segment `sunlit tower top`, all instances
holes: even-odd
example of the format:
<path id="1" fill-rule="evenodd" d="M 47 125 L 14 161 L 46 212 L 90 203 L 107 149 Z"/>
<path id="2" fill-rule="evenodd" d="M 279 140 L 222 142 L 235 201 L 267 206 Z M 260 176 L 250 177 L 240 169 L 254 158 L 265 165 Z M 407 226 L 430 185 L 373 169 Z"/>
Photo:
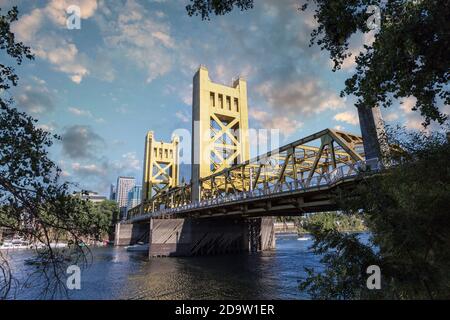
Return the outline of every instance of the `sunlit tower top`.
<path id="1" fill-rule="evenodd" d="M 146 201 L 156 194 L 178 185 L 179 177 L 178 155 L 179 141 L 178 136 L 174 136 L 170 142 L 157 141 L 155 140 L 153 131 L 149 131 L 146 136 L 145 141 L 145 147 L 142 192 L 142 202 Z"/>
<path id="2" fill-rule="evenodd" d="M 192 146 L 192 177 L 193 188 L 192 192 L 193 200 L 198 199 L 198 179 L 205 177 L 222 170 L 235 164 L 241 163 L 249 159 L 248 122 L 247 87 L 246 80 L 239 78 L 232 82 L 232 87 L 212 82 L 209 77 L 207 68 L 202 65 L 196 73 L 193 79 Z"/>

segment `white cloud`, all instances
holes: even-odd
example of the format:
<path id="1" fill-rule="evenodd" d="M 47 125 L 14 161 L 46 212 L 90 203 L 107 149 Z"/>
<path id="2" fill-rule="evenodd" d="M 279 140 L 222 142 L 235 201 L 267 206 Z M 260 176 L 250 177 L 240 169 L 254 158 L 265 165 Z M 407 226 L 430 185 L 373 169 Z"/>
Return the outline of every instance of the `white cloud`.
<path id="1" fill-rule="evenodd" d="M 335 130 L 340 131 L 344 131 L 345 129 L 346 128 L 340 125 L 336 125 L 334 128 Z"/>
<path id="2" fill-rule="evenodd" d="M 181 111 L 177 111 L 175 114 L 175 115 L 178 119 L 184 123 L 189 123 L 191 118 L 190 115 L 189 115 L 185 112 Z"/>
<path id="3" fill-rule="evenodd" d="M 79 116 L 83 116 L 92 117 L 92 113 L 90 111 L 76 108 L 75 107 L 71 107 L 67 109 L 69 110 L 68 111 L 73 114 Z"/>
<path id="4" fill-rule="evenodd" d="M 40 78 L 35 76 L 31 76 L 31 79 L 37 83 L 37 84 L 42 86 L 45 85 L 46 85 L 46 81 Z"/>
<path id="5" fill-rule="evenodd" d="M 103 157 L 98 158 L 95 162 L 89 161 L 80 161 L 72 162 L 69 166 L 62 162 L 60 164 L 67 177 L 71 177 L 72 181 L 78 183 L 81 188 L 95 191 L 106 192 L 108 189 L 111 182 L 116 180 L 118 175 L 124 175 L 136 177 L 136 181 L 139 185 L 140 174 L 142 169 L 142 164 L 135 152 L 128 152 L 123 154 L 119 159 L 111 161 Z"/>
<path id="6" fill-rule="evenodd" d="M 334 120 L 347 123 L 352 125 L 356 125 L 359 123 L 358 116 L 355 111 L 346 111 L 336 114 L 333 118 Z"/>
<path id="7" fill-rule="evenodd" d="M 72 164 L 72 169 L 75 173 L 83 175 L 91 175 L 106 176 L 107 174 L 107 170 L 103 167 L 98 166 L 100 165 L 94 164 L 87 164 L 83 165 L 77 162 L 73 163 Z"/>
<path id="8" fill-rule="evenodd" d="M 69 42 L 63 38 L 49 35 L 49 36 L 42 36 L 34 46 L 37 56 L 50 62 L 54 67 L 58 71 L 68 74 L 70 79 L 75 83 L 79 84 L 85 76 L 89 74 L 84 56 L 79 54 L 78 50 L 75 44 Z"/>
<path id="9" fill-rule="evenodd" d="M 409 114 L 413 112 L 412 108 L 414 107 L 417 101 L 417 100 L 415 97 L 411 96 L 406 98 L 401 99 L 400 104 L 400 108 L 405 114 Z"/>
<path id="10" fill-rule="evenodd" d="M 156 32 L 152 32 L 152 36 L 157 39 L 165 46 L 168 48 L 174 48 L 175 46 L 174 41 L 171 37 L 171 36 L 163 32 L 159 31 L 154 31 Z"/>
<path id="11" fill-rule="evenodd" d="M 41 9 L 34 9 L 28 14 L 21 16 L 20 19 L 12 24 L 12 30 L 17 38 L 27 44 L 29 44 L 35 38 L 36 34 L 42 26 L 44 14 Z"/>
<path id="12" fill-rule="evenodd" d="M 99 11 L 101 14 L 96 17 L 98 23 L 104 36 L 104 41 L 108 48 L 114 48 L 114 50 L 120 50 L 130 63 L 135 65 L 146 73 L 146 81 L 150 82 L 159 77 L 166 74 L 171 70 L 174 63 L 172 50 L 176 48 L 176 42 L 171 36 L 169 24 L 162 21 L 157 14 L 150 12 L 140 4 L 133 0 L 129 0 L 122 6 L 113 3 L 110 8 L 104 1 Z"/>
<path id="13" fill-rule="evenodd" d="M 74 107 L 69 107 L 68 110 L 70 113 L 76 116 L 86 117 L 92 119 L 93 119 L 98 123 L 103 123 L 106 121 L 102 118 L 97 118 L 93 115 L 91 111 Z"/>
<path id="14" fill-rule="evenodd" d="M 92 16 L 97 8 L 97 4 L 96 0 L 50 0 L 45 7 L 33 9 L 30 13 L 23 16 L 16 22 L 12 24 L 12 29 L 19 40 L 30 46 L 37 57 L 46 60 L 58 71 L 68 74 L 69 78 L 75 83 L 79 84 L 85 76 L 89 74 L 87 58 L 79 53 L 75 44 L 60 32 L 66 31 L 64 27 L 66 23 L 66 8 L 72 5 L 78 5 L 81 10 L 81 18 L 86 19 Z M 49 21 L 53 23 L 53 29 L 44 31 L 44 27 Z"/>
<path id="15" fill-rule="evenodd" d="M 141 160 L 138 159 L 137 156 L 136 152 L 129 152 L 124 154 L 123 153 L 121 161 L 117 162 L 115 162 L 116 168 L 118 168 L 122 170 L 125 168 L 129 170 L 133 170 L 138 171 L 142 170 L 142 167 Z"/>
<path id="16" fill-rule="evenodd" d="M 387 121 L 394 121 L 399 119 L 399 117 L 398 113 L 390 112 L 392 113 L 389 113 L 383 118 Z"/>
<path id="17" fill-rule="evenodd" d="M 291 135 L 295 132 L 302 127 L 303 123 L 297 120 L 291 118 L 287 116 L 275 116 L 266 111 L 260 110 L 254 108 L 250 114 L 250 117 L 254 119 L 261 124 L 262 127 L 269 130 L 274 129 L 279 130 L 286 137 Z"/>
<path id="18" fill-rule="evenodd" d="M 345 100 L 340 98 L 335 94 L 329 90 L 325 89 L 319 81 L 314 79 L 304 79 L 286 83 L 277 83 L 269 81 L 264 82 L 255 89 L 276 112 L 290 116 L 299 114 L 305 116 L 309 116 L 323 112 L 327 110 L 333 110 L 345 107 Z"/>
<path id="19" fill-rule="evenodd" d="M 417 130 L 421 131 L 424 130 L 422 123 L 424 120 L 420 115 L 419 113 L 413 111 L 412 109 L 415 105 L 417 101 L 416 97 L 411 96 L 410 97 L 404 98 L 400 100 L 400 104 L 399 107 L 402 112 L 403 112 L 404 118 L 404 124 L 408 129 L 413 130 Z"/>
<path id="20" fill-rule="evenodd" d="M 53 93 L 43 84 L 38 82 L 32 85 L 28 84 L 20 88 L 17 95 L 18 108 L 35 115 L 51 113 L 55 108 L 55 99 Z"/>

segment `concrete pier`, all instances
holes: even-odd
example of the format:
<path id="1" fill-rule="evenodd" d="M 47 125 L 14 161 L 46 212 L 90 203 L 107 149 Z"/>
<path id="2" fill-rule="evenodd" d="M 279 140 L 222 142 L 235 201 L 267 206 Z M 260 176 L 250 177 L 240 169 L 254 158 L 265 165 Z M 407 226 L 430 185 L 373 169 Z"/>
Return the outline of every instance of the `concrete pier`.
<path id="1" fill-rule="evenodd" d="M 194 256 L 223 254 L 243 252 L 253 252 L 272 249 L 275 248 L 275 240 L 273 222 L 272 218 L 239 219 L 221 218 L 199 218 L 197 219 L 153 219 L 151 224 L 149 254 L 150 257 L 161 256 Z"/>
<path id="2" fill-rule="evenodd" d="M 149 239 L 149 223 L 136 224 L 132 224 L 118 223 L 115 228 L 115 232 L 114 243 L 115 246 L 126 246 L 134 244 L 141 242 L 148 243 Z"/>
<path id="3" fill-rule="evenodd" d="M 275 245 L 274 223 L 273 218 L 265 217 L 263 218 L 213 218 L 179 219 L 151 219 L 150 224 L 117 224 L 116 229 L 115 245 L 120 246 L 134 244 L 139 241 L 149 242 L 149 257 L 183 256 L 195 256 L 224 254 L 244 252 L 255 252 L 274 249 Z"/>

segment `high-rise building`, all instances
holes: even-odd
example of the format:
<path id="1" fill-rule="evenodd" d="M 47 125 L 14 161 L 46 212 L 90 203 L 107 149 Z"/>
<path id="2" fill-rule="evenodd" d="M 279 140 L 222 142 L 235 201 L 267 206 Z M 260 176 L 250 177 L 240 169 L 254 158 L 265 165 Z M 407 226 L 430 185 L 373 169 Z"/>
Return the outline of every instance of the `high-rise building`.
<path id="1" fill-rule="evenodd" d="M 128 194 L 128 204 L 127 208 L 128 210 L 140 204 L 141 203 L 141 199 L 142 187 L 140 186 L 134 186 L 130 191 Z"/>
<path id="2" fill-rule="evenodd" d="M 110 187 L 110 191 L 109 200 L 115 201 L 116 199 L 116 188 L 114 184 L 111 184 Z"/>
<path id="3" fill-rule="evenodd" d="M 128 194 L 133 187 L 134 187 L 136 183 L 134 177 L 124 177 L 120 176 L 122 177 L 118 177 L 117 182 L 116 203 L 117 201 L 120 211 L 120 215 L 121 219 L 122 219 L 126 218 L 128 203 Z"/>

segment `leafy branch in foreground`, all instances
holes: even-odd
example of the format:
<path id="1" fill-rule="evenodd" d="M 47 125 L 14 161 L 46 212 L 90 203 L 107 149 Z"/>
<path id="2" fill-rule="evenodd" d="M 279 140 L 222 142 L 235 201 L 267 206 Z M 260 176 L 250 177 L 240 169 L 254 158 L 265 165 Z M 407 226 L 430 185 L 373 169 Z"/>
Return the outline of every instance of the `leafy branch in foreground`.
<path id="1" fill-rule="evenodd" d="M 105 230 L 105 223 L 90 215 L 91 207 L 87 202 L 71 195 L 69 183 L 60 181 L 61 169 L 48 157 L 48 149 L 58 137 L 37 127 L 37 120 L 17 109 L 13 99 L 4 100 L 4 92 L 12 86 L 16 86 L 18 79 L 13 67 L 0 64 L 0 89 L 4 91 L 0 97 L 0 228 L 5 228 L 25 238 L 32 243 L 43 247 L 36 250 L 38 267 L 32 277 L 34 285 L 39 285 L 43 290 L 41 297 L 48 295 L 53 297 L 65 291 L 65 273 L 67 264 L 79 263 L 83 265 L 87 262 L 86 249 L 81 244 L 87 238 L 98 239 Z M 0 15 L 0 48 L 21 65 L 23 58 L 33 59 L 30 49 L 21 43 L 17 43 L 9 25 L 18 18 L 18 11 L 15 6 L 5 15 Z M 8 256 L 0 255 L 0 298 L 6 298 L 11 293 L 14 275 L 9 267 Z M 62 250 L 53 248 L 52 244 L 61 240 L 67 241 L 70 248 Z"/>
<path id="2" fill-rule="evenodd" d="M 315 224 L 309 225 L 308 231 L 314 236 L 314 242 L 311 249 L 315 254 L 322 255 L 321 262 L 325 269 L 321 272 L 317 272 L 312 268 L 304 268 L 308 276 L 300 283 L 299 290 L 306 291 L 312 299 L 344 299 L 342 300 L 356 299 L 381 298 L 380 292 L 374 291 L 367 290 L 366 283 L 367 276 L 366 268 L 371 265 L 376 265 L 380 266 L 382 261 L 372 246 L 361 243 L 356 233 L 348 234 L 342 233 L 332 228 L 328 228 L 319 222 Z"/>
<path id="3" fill-rule="evenodd" d="M 389 134 L 391 143 L 395 143 L 403 152 L 394 154 L 390 160 L 396 164 L 377 176 L 365 177 L 352 192 L 341 190 L 337 195 L 337 200 L 347 213 L 363 212 L 371 235 L 371 241 L 367 244 L 358 242 L 354 235 L 347 235 L 315 225 L 310 230 L 316 238 L 312 249 L 317 253 L 324 255 L 323 260 L 326 270 L 322 273 L 309 269 L 307 278 L 302 281 L 301 288 L 308 291 L 313 298 L 334 299 L 385 298 L 408 299 L 446 299 L 450 298 L 450 212 L 448 204 L 450 200 L 450 144 L 444 134 L 405 133 L 399 131 Z M 367 290 L 365 286 L 367 277 L 366 268 L 374 263 L 381 268 L 382 290 Z"/>
<path id="4" fill-rule="evenodd" d="M 190 16 L 196 15 L 200 15 L 202 18 L 202 20 L 210 20 L 210 13 L 214 13 L 216 15 L 224 15 L 232 11 L 236 7 L 242 11 L 253 8 L 253 0 L 195 0 L 191 0 L 191 4 L 187 5 L 186 8 L 187 11 Z"/>

